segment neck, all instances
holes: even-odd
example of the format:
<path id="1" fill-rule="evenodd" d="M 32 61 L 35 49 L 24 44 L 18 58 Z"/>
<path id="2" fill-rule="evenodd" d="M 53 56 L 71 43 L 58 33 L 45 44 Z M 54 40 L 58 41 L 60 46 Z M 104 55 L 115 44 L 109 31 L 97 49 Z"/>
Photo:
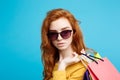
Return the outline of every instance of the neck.
<path id="1" fill-rule="evenodd" d="M 64 50 L 59 50 L 59 57 L 60 55 L 59 61 L 60 61 L 65 58 L 73 55 L 71 54 L 74 52 L 71 46 L 66 49 Z"/>

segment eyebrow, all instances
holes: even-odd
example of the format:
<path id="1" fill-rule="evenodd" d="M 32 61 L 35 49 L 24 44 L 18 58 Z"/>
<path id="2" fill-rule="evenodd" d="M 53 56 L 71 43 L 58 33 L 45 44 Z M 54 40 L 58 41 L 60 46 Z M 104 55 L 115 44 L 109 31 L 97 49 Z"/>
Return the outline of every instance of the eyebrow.
<path id="1" fill-rule="evenodd" d="M 69 28 L 71 27 L 63 27 L 65 28 L 61 28 L 61 30 L 71 29 Z M 55 32 L 53 31 L 57 32 L 57 30 L 50 30 L 48 31 L 52 32 L 50 31 Z"/>
<path id="2" fill-rule="evenodd" d="M 69 29 L 71 27 L 65 27 L 60 30 L 62 30 Z"/>

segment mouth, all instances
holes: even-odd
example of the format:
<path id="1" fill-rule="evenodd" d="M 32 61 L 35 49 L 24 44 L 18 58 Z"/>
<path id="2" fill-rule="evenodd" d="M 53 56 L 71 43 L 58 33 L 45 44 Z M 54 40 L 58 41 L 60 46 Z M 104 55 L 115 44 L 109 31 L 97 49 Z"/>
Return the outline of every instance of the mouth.
<path id="1" fill-rule="evenodd" d="M 64 46 L 64 43 L 57 43 L 58 46 Z"/>

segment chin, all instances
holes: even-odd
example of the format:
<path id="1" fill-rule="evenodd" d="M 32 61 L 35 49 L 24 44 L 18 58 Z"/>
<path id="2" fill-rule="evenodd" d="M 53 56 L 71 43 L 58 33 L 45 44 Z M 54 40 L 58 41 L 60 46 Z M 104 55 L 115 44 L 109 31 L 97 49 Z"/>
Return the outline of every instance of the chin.
<path id="1" fill-rule="evenodd" d="M 58 50 L 63 50 L 67 49 L 67 47 L 58 47 Z"/>

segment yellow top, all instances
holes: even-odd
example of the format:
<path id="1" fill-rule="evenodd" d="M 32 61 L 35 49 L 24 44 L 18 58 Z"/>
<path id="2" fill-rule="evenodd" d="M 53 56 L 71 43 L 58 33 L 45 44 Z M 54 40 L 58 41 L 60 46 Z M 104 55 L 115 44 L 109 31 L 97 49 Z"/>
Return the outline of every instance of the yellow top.
<path id="1" fill-rule="evenodd" d="M 83 80 L 83 77 L 86 70 L 85 66 L 83 65 L 81 61 L 80 62 L 73 64 L 67 67 L 66 70 L 62 70 L 60 71 L 56 70 L 58 69 L 58 65 L 56 62 L 53 72 L 53 77 L 49 80 Z"/>

